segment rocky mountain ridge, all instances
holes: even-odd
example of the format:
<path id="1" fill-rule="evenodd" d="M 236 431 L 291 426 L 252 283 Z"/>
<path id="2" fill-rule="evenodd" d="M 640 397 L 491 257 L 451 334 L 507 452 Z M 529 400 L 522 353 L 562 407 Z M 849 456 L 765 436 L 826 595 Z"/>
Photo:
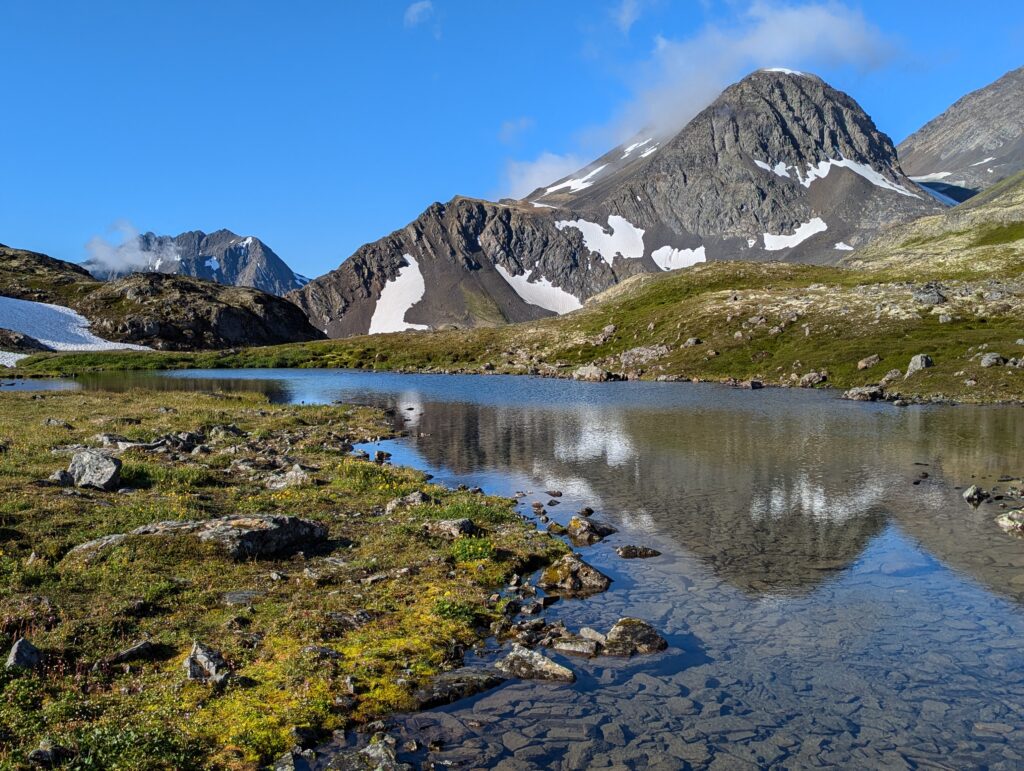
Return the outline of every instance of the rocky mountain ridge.
<path id="1" fill-rule="evenodd" d="M 231 286 L 249 287 L 280 296 L 304 286 L 308 279 L 296 273 L 264 242 L 253 236 L 240 236 L 229 230 L 221 229 L 209 234 L 199 230 L 182 233 L 176 236 L 156 235 L 150 231 L 138 237 L 138 251 L 151 256 L 145 264 L 128 267 L 115 267 L 91 261 L 84 264 L 93 275 L 102 279 L 119 278 L 131 273 L 152 272 L 193 277 Z"/>
<path id="2" fill-rule="evenodd" d="M 445 204 L 435 203 L 410 225 L 361 248 L 337 269 L 289 295 L 329 337 L 410 329 L 485 326 L 539 318 L 575 310 L 593 296 L 635 274 L 679 269 L 707 261 L 730 259 L 833 263 L 868 241 L 881 227 L 942 210 L 935 202 L 903 174 L 891 143 L 853 99 L 814 76 L 789 70 L 757 71 L 731 87 L 672 138 L 640 137 L 617 148 L 580 171 L 522 199 L 490 202 L 458 197 Z"/>

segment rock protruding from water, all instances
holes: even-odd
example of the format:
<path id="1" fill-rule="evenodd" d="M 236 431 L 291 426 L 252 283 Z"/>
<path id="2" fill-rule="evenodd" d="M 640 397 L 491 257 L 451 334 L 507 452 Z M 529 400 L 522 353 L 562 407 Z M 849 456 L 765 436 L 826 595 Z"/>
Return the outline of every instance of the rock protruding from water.
<path id="1" fill-rule="evenodd" d="M 661 555 L 660 551 L 649 547 L 633 545 L 624 545 L 616 548 L 616 552 L 620 558 L 627 559 L 644 559 L 656 557 Z"/>
<path id="2" fill-rule="evenodd" d="M 120 460 L 97 450 L 85 450 L 75 453 L 67 470 L 76 487 L 88 487 L 106 491 L 116 490 L 120 484 L 120 475 L 122 464 Z"/>
<path id="3" fill-rule="evenodd" d="M 541 574 L 538 584 L 541 588 L 551 592 L 568 596 L 584 596 L 605 591 L 610 587 L 611 579 L 586 563 L 575 554 L 567 554 L 544 570 Z"/>
<path id="4" fill-rule="evenodd" d="M 855 401 L 869 401 L 867 402 L 877 401 L 884 398 L 885 394 L 884 389 L 879 385 L 868 385 L 866 386 L 860 386 L 851 388 L 844 393 L 842 398 Z"/>
<path id="5" fill-rule="evenodd" d="M 566 531 L 573 542 L 576 546 L 585 545 L 592 545 L 617 532 L 614 527 L 593 520 L 580 517 L 573 517 L 566 529 Z"/>
<path id="6" fill-rule="evenodd" d="M 572 375 L 573 380 L 587 382 L 606 382 L 619 379 L 614 374 L 593 364 L 588 364 L 577 368 Z"/>
<path id="7" fill-rule="evenodd" d="M 976 485 L 971 485 L 964 491 L 963 496 L 964 500 L 976 508 L 978 506 L 984 501 L 990 497 L 988 492 Z"/>
<path id="8" fill-rule="evenodd" d="M 667 641 L 648 623 L 638 618 L 625 617 L 618 620 L 607 634 L 604 646 L 604 654 L 615 656 L 631 656 L 637 654 L 650 654 L 662 651 L 668 647 Z"/>
<path id="9" fill-rule="evenodd" d="M 553 661 L 542 654 L 528 649 L 518 643 L 514 643 L 511 652 L 504 658 L 496 664 L 497 668 L 508 675 L 522 679 L 547 680 L 569 682 L 575 682 L 575 674 L 569 669 Z"/>

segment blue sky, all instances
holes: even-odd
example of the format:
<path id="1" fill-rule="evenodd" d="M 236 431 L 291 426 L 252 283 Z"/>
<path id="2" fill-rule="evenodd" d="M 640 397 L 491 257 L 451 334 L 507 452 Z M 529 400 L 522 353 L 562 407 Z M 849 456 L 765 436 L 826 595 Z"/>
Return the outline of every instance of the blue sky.
<path id="1" fill-rule="evenodd" d="M 853 95 L 897 142 L 965 93 L 1024 63 L 1024 4 L 991 1 L 737 2 L 650 0 L 563 0 L 374 2 L 229 0 L 117 1 L 0 0 L 4 55 L 0 84 L 4 114 L 0 126 L 0 242 L 76 261 L 87 257 L 85 243 L 120 221 L 160 233 L 226 228 L 261 237 L 297 270 L 313 277 L 334 268 L 359 246 L 405 225 L 432 202 L 459 194 L 493 198 L 553 179 L 596 156 L 645 122 L 682 120 L 723 86 L 757 66 L 789 66 L 814 71 Z"/>

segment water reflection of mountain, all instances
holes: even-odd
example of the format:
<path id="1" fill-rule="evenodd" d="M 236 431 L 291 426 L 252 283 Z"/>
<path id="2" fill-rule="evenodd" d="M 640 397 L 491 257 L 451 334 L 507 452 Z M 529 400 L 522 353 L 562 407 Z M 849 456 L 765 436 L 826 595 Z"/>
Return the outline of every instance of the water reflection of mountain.
<path id="1" fill-rule="evenodd" d="M 416 419 L 417 448 L 432 463 L 464 474 L 487 469 L 513 469 L 551 485 L 591 493 L 606 519 L 653 527 L 708 563 L 719 576 L 746 590 L 757 592 L 798 591 L 813 587 L 835 570 L 851 564 L 890 517 L 942 560 L 1003 591 L 1011 591 L 1024 558 L 1024 547 L 996 530 L 983 515 L 971 515 L 951 488 L 976 474 L 1003 474 L 1024 466 L 1016 438 L 1024 428 L 1024 415 L 1019 410 L 983 409 L 879 411 L 833 401 L 793 403 L 770 411 L 717 408 L 682 410 L 617 407 L 558 409 L 427 402 Z M 930 478 L 916 487 L 911 481 L 926 467 Z"/>

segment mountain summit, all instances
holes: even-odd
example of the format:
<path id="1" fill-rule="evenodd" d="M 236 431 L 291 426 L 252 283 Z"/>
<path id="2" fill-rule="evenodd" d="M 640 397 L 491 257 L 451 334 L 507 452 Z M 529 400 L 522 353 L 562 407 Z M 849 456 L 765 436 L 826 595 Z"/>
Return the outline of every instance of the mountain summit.
<path id="1" fill-rule="evenodd" d="M 163 236 L 148 232 L 138 237 L 138 249 L 146 259 L 142 264 L 133 264 L 129 267 L 115 268 L 91 261 L 84 264 L 96 278 L 107 279 L 139 272 L 155 272 L 201 278 L 225 285 L 256 288 L 271 294 L 283 295 L 304 285 L 308 280 L 294 272 L 272 249 L 259 239 L 252 236 L 242 237 L 224 228 L 209 234 L 199 231 L 189 231 L 176 236 Z"/>
<path id="2" fill-rule="evenodd" d="M 965 199 L 1024 169 L 1024 66 L 1008 73 L 989 85 L 966 95 L 901 143 L 898 149 L 903 166 L 918 182 L 958 201 Z"/>
<path id="3" fill-rule="evenodd" d="M 833 263 L 868 240 L 882 227 L 940 210 L 940 206 L 902 173 L 891 141 L 853 99 L 814 76 L 782 68 L 755 72 L 732 86 L 674 136 L 641 135 L 615 148 L 580 171 L 537 190 L 524 199 L 495 203 L 458 197 L 446 204 L 435 203 L 408 226 L 361 248 L 337 269 L 289 295 L 330 336 L 452 326 L 479 326 L 526 320 L 574 310 L 591 297 L 636 273 L 678 269 L 709 260 L 730 259 Z"/>

